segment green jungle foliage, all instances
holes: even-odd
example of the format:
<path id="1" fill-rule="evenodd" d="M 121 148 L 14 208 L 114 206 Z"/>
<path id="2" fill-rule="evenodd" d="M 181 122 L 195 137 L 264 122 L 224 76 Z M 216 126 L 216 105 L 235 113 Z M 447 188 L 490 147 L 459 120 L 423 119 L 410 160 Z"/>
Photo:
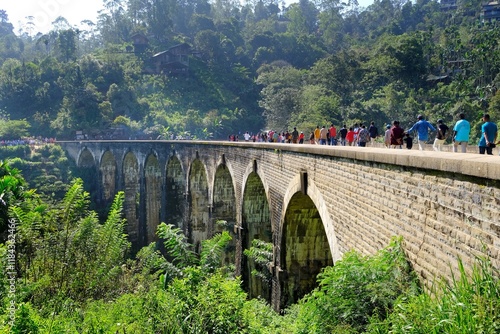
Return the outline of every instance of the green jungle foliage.
<path id="1" fill-rule="evenodd" d="M 8 165 L 20 171 L 22 170 L 22 175 L 26 182 L 28 187 L 36 190 L 38 194 L 48 199 L 52 198 L 58 200 L 63 198 L 69 188 L 69 184 L 73 177 L 71 168 L 74 164 L 68 158 L 60 146 L 50 144 L 33 146 L 27 145 L 0 146 L 0 160 L 4 161 L 8 161 Z"/>
<path id="2" fill-rule="evenodd" d="M 163 253 L 154 242 L 141 249 L 133 258 L 129 256 L 130 245 L 124 232 L 126 221 L 122 218 L 123 192 L 117 194 L 105 220 L 100 222 L 95 212 L 89 209 L 89 194 L 84 190 L 81 179 L 74 180 L 62 200 L 46 202 L 33 191 L 24 187 L 25 183 L 18 171 L 4 162 L 1 167 L 0 189 L 1 207 L 9 211 L 5 217 L 16 223 L 16 259 L 14 267 L 9 261 L 10 243 L 0 243 L 0 333 L 390 333 L 497 333 L 500 325 L 500 275 L 487 259 L 478 259 L 476 266 L 468 273 L 460 263 L 459 277 L 438 283 L 431 292 L 423 292 L 405 256 L 402 238 L 394 238 L 387 247 L 372 256 L 362 256 L 355 252 L 349 252 L 332 267 L 325 268 L 318 276 L 318 287 L 296 304 L 278 314 L 261 299 L 248 299 L 240 280 L 229 268 L 222 265 L 223 255 L 232 238 L 226 230 L 203 242 L 200 254 L 195 253 L 180 229 L 172 225 L 160 224 L 157 233 L 163 243 Z M 244 253 L 264 268 L 270 252 L 267 243 L 256 242 Z M 13 269 L 16 273 L 16 289 L 13 300 L 10 290 L 9 273 Z M 16 305 L 14 321 L 10 316 L 9 307 L 14 300 Z M 265 279 L 265 275 L 254 274 Z"/>
<path id="3" fill-rule="evenodd" d="M 39 33 L 30 18 L 16 36 L 6 11 L 0 9 L 0 138 L 28 135 L 74 139 L 76 131 L 82 131 L 89 138 L 170 138 L 174 136 L 203 139 L 227 138 L 228 134 L 269 129 L 284 131 L 296 127 L 307 134 L 317 125 L 367 123 L 374 120 L 380 129 L 393 120 L 399 120 L 406 130 L 421 113 L 434 124 L 439 118 L 449 125 L 456 121 L 458 113 L 463 112 L 473 125 L 472 142 L 478 139 L 482 112 L 490 112 L 493 122 L 500 119 L 500 94 L 497 89 L 500 78 L 499 24 L 482 19 L 482 1 L 456 1 L 456 7 L 447 7 L 436 0 L 376 0 L 366 8 L 358 6 L 357 1 L 300 1 L 285 5 L 276 0 L 233 2 L 227 1 L 107 0 L 97 22 L 86 21 L 76 29 L 60 16 L 49 33 Z M 191 49 L 184 53 L 187 66 L 179 74 L 178 67 L 156 61 L 175 45 L 187 45 Z"/>
<path id="4" fill-rule="evenodd" d="M 39 145 L 18 144 L 10 146 L 0 146 L 0 169 L 5 173 L 1 189 L 4 189 L 4 197 L 0 200 L 4 205 L 0 207 L 0 241 L 5 239 L 7 217 L 9 198 L 11 197 L 21 200 L 26 196 L 30 196 L 36 191 L 37 195 L 48 201 L 59 201 L 64 197 L 69 188 L 69 184 L 74 177 L 71 171 L 73 164 L 68 158 L 60 146 L 51 144 Z M 13 194 L 12 190 L 17 190 Z M 23 172 L 21 176 L 21 169 Z"/>

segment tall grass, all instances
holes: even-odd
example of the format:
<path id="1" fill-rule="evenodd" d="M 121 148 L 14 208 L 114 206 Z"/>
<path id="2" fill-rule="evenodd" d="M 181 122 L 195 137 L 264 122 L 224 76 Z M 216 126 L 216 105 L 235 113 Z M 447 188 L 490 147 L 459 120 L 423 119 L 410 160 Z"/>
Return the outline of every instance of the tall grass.
<path id="1" fill-rule="evenodd" d="M 489 259 L 482 257 L 478 257 L 472 269 L 468 272 L 459 259 L 459 272 L 449 280 L 441 279 L 429 293 L 425 293 L 412 297 L 402 296 L 395 306 L 393 313 L 383 322 L 374 322 L 369 326 L 368 333 L 420 333 L 424 334 L 441 333 L 500 333 L 500 295 L 499 272 L 494 267 Z"/>

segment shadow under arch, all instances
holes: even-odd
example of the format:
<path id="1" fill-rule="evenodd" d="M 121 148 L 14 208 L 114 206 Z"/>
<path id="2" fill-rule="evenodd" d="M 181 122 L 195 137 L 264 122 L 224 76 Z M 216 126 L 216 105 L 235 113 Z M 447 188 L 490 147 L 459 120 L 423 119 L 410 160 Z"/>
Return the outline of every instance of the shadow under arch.
<path id="1" fill-rule="evenodd" d="M 99 171 L 99 167 L 93 152 L 85 146 L 80 152 L 78 156 L 77 167 L 73 174 L 74 177 L 79 178 L 83 181 L 83 187 L 85 191 L 89 193 L 90 199 L 90 208 L 98 213 L 102 218 L 107 212 L 105 211 L 106 207 L 105 205 L 100 205 L 100 196 L 99 192 L 100 186 L 100 180 L 96 175 Z"/>
<path id="2" fill-rule="evenodd" d="M 146 222 L 145 226 L 146 230 L 145 236 L 147 244 L 158 240 L 156 233 L 157 228 L 160 223 L 161 207 L 162 174 L 157 156 L 153 153 L 150 153 L 145 162 L 144 170 L 145 182 L 145 194 Z"/>
<path id="3" fill-rule="evenodd" d="M 100 167 L 101 180 L 101 184 L 102 190 L 101 199 L 106 207 L 113 201 L 116 194 L 117 184 L 117 165 L 115 157 L 112 152 L 108 150 L 102 155 Z"/>
<path id="4" fill-rule="evenodd" d="M 140 195 L 140 169 L 138 160 L 134 153 L 129 151 L 125 155 L 123 161 L 123 171 L 122 169 L 124 186 L 124 214 L 127 221 L 127 232 L 129 236 L 129 240 L 131 241 L 133 250 L 138 250 L 142 246 L 142 242 L 139 227 L 139 217 Z"/>
<path id="5" fill-rule="evenodd" d="M 166 224 L 171 224 L 181 229 L 187 236 L 187 232 L 185 227 L 183 218 L 186 207 L 186 197 L 185 199 L 186 187 L 185 174 L 180 160 L 174 155 L 167 161 L 165 188 L 166 200 L 165 206 L 166 216 L 165 220 Z"/>
<path id="6" fill-rule="evenodd" d="M 264 185 L 259 174 L 254 171 L 248 175 L 245 184 L 242 202 L 242 246 L 243 251 L 251 247 L 253 241 L 257 239 L 269 243 L 273 243 L 273 231 L 271 221 L 271 216 L 270 207 Z M 272 278 L 268 268 L 264 268 L 245 256 L 242 256 L 242 271 L 243 287 L 247 292 L 250 298 L 260 297 L 271 303 L 272 285 Z M 264 277 L 257 277 L 251 273 L 255 270 L 262 273 Z"/>
<path id="7" fill-rule="evenodd" d="M 211 218 L 212 222 L 210 224 L 213 228 L 213 233 L 220 233 L 227 229 L 232 238 L 230 243 L 224 253 L 223 263 L 227 265 L 231 264 L 235 264 L 236 252 L 236 245 L 237 237 L 235 233 L 236 217 L 236 199 L 233 178 L 229 169 L 225 163 L 221 163 L 217 168 L 214 176 L 213 195 L 213 201 Z M 219 226 L 216 221 L 225 221 L 227 226 Z"/>
<path id="8" fill-rule="evenodd" d="M 300 174 L 293 179 L 285 196 L 281 227 L 281 240 L 279 253 L 280 259 L 280 271 L 279 275 L 280 293 L 280 309 L 296 302 L 317 286 L 316 277 L 324 267 L 333 265 L 340 257 L 332 222 L 321 194 L 312 181 L 306 182 L 305 190 Z"/>
<path id="9" fill-rule="evenodd" d="M 194 245 L 195 249 L 198 253 L 201 251 L 201 241 L 208 239 L 209 227 L 208 227 L 210 216 L 208 190 L 208 181 L 205 167 L 199 159 L 195 159 L 190 166 L 189 179 L 189 187 L 188 200 L 190 211 L 188 229 L 188 240 Z"/>
<path id="10" fill-rule="evenodd" d="M 83 148 L 79 155 L 78 160 L 77 166 L 81 168 L 91 168 L 95 167 L 95 160 L 94 156 L 91 151 L 87 148 Z"/>

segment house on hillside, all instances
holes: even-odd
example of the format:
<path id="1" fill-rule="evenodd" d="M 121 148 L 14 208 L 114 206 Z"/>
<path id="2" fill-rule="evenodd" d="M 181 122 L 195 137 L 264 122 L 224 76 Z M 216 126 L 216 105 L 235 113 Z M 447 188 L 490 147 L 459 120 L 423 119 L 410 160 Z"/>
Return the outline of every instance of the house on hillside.
<path id="1" fill-rule="evenodd" d="M 140 33 L 135 33 L 135 34 L 131 36 L 133 46 L 134 50 L 134 53 L 136 56 L 140 54 L 145 52 L 149 44 L 149 40 L 148 39 L 144 34 Z"/>
<path id="2" fill-rule="evenodd" d="M 485 4 L 483 4 L 482 9 L 481 18 L 483 23 L 485 22 L 489 22 L 500 21 L 500 6 L 499 1 L 492 1 Z"/>
<path id="3" fill-rule="evenodd" d="M 173 46 L 166 50 L 158 53 L 152 56 L 153 72 L 159 74 L 159 73 L 176 75 L 181 74 L 187 74 L 189 69 L 189 56 L 191 53 L 191 49 L 190 45 L 186 43 L 184 43 Z"/>
<path id="4" fill-rule="evenodd" d="M 441 0 L 440 3 L 440 10 L 443 11 L 447 11 L 456 10 L 457 8 L 457 0 Z"/>

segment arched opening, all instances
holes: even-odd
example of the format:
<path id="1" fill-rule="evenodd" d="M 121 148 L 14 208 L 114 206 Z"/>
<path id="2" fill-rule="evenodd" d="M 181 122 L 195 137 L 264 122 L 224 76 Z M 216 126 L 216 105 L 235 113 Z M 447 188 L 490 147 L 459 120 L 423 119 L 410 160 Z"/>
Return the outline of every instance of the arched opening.
<path id="1" fill-rule="evenodd" d="M 90 168 L 95 166 L 94 159 L 94 157 L 89 149 L 85 148 L 84 148 L 81 153 L 79 157 L 78 163 L 78 167 L 85 168 Z"/>
<path id="2" fill-rule="evenodd" d="M 139 230 L 139 214 L 140 192 L 140 174 L 139 165 L 136 157 L 132 152 L 128 152 L 125 156 L 123 163 L 124 194 L 124 212 L 127 223 L 127 232 L 129 236 L 129 239 L 132 243 L 134 249 L 139 249 L 141 245 Z"/>
<path id="3" fill-rule="evenodd" d="M 111 203 L 115 196 L 117 187 L 116 188 L 117 176 L 117 169 L 116 160 L 114 156 L 110 151 L 106 151 L 102 157 L 101 162 L 100 170 L 102 186 L 101 199 L 105 206 Z"/>
<path id="4" fill-rule="evenodd" d="M 234 227 L 236 223 L 236 203 L 235 192 L 231 175 L 226 165 L 220 165 L 217 169 L 215 176 L 214 183 L 212 218 L 214 225 L 214 229 L 215 233 L 219 233 L 223 231 L 224 227 L 219 226 L 215 223 L 218 221 L 226 221 L 226 229 L 230 232 L 232 239 L 225 252 L 224 264 L 235 264 L 236 239 L 236 235 L 234 232 Z"/>
<path id="5" fill-rule="evenodd" d="M 146 218 L 146 244 L 150 243 L 158 239 L 156 235 L 156 230 L 160 222 L 161 206 L 161 184 L 162 178 L 160 166 L 157 157 L 152 154 L 150 154 L 146 160 L 145 167 L 145 184 Z"/>
<path id="6" fill-rule="evenodd" d="M 101 217 L 104 213 L 103 210 L 103 206 L 99 205 L 100 199 L 99 192 L 100 184 L 100 180 L 96 176 L 98 171 L 98 167 L 95 161 L 94 157 L 92 153 L 88 148 L 84 148 L 81 153 L 78 159 L 78 168 L 76 172 L 75 170 L 74 176 L 78 178 L 82 179 L 85 191 L 89 193 L 91 198 L 91 209 L 96 211 Z"/>
<path id="7" fill-rule="evenodd" d="M 206 240 L 208 237 L 209 230 L 208 226 L 210 215 L 208 195 L 208 184 L 206 172 L 204 167 L 200 160 L 197 159 L 193 161 L 190 169 L 189 180 L 189 198 L 188 202 L 190 203 L 190 220 L 188 228 L 189 240 L 194 245 L 196 250 L 200 252 L 200 247 L 201 241 Z"/>
<path id="8" fill-rule="evenodd" d="M 185 208 L 185 179 L 181 164 L 178 158 L 174 156 L 168 162 L 166 172 L 166 217 L 165 221 L 167 224 L 171 224 L 185 231 L 185 227 L 183 225 L 183 220 Z"/>
<path id="9" fill-rule="evenodd" d="M 263 183 L 257 173 L 252 172 L 247 179 L 243 195 L 242 218 L 242 246 L 243 250 L 251 248 L 253 239 L 258 239 L 265 242 L 272 242 L 272 230 L 269 205 Z M 243 255 L 242 264 L 242 271 L 243 285 L 250 298 L 254 298 L 260 296 L 270 302 L 272 289 L 271 274 L 268 269 L 257 264 Z M 258 277 L 251 274 L 254 269 L 262 273 L 264 277 Z"/>
<path id="10" fill-rule="evenodd" d="M 285 307 L 296 302 L 306 294 L 313 290 L 317 285 L 316 280 L 316 276 L 324 267 L 333 265 L 332 255 L 321 217 L 315 205 L 309 196 L 305 195 L 301 192 L 297 192 L 292 197 L 288 205 L 284 219 L 283 232 L 281 246 L 281 259 L 280 263 L 282 272 L 280 273 L 281 295 L 281 306 Z"/>

